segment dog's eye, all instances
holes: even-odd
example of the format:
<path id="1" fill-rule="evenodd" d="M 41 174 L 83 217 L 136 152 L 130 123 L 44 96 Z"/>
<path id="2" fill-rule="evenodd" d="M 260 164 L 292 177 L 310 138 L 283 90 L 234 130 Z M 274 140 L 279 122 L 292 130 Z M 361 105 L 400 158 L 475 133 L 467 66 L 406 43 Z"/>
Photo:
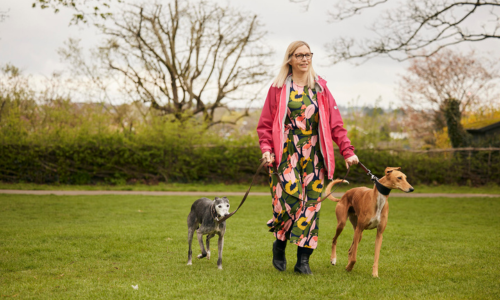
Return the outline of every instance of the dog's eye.
<path id="1" fill-rule="evenodd" d="M 218 208 L 222 208 L 222 205 L 218 205 Z"/>
<path id="2" fill-rule="evenodd" d="M 229 205 L 226 206 L 229 208 Z"/>
<path id="3" fill-rule="evenodd" d="M 403 178 L 401 177 L 396 177 L 400 180 Z"/>

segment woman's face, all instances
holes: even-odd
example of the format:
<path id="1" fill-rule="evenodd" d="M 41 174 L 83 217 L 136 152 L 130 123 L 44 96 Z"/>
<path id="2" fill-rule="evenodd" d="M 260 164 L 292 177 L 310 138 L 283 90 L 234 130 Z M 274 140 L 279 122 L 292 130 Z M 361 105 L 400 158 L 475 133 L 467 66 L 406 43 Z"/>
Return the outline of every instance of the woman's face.
<path id="1" fill-rule="evenodd" d="M 289 64 L 291 65 L 293 74 L 294 73 L 298 73 L 307 72 L 311 63 L 311 59 L 312 57 L 310 49 L 307 46 L 303 45 L 295 50 L 295 51 L 292 55 L 292 56 L 291 60 Z M 309 59 L 307 59 L 305 55 L 306 55 L 309 54 Z M 297 58 L 298 54 L 299 55 L 303 56 L 301 58 Z"/>

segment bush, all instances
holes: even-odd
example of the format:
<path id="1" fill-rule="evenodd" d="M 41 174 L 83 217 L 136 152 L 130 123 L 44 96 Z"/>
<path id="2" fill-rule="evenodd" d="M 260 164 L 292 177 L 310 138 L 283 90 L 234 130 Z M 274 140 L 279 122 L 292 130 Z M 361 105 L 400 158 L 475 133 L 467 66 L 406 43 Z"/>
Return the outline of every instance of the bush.
<path id="1" fill-rule="evenodd" d="M 133 140 L 125 140 L 117 137 L 105 139 L 90 139 L 85 142 L 48 145 L 0 144 L 0 168 L 2 181 L 19 182 L 81 184 L 93 184 L 101 182 L 112 184 L 141 181 L 146 183 L 165 182 L 206 182 L 249 183 L 259 163 L 260 151 L 251 138 L 247 137 L 247 141 L 226 141 L 208 146 L 201 146 L 188 142 L 189 138 L 184 138 L 180 135 L 171 140 L 152 139 L 144 140 L 137 138 Z M 372 150 L 358 150 L 357 153 L 363 164 L 377 176 L 382 177 L 386 167 L 401 167 L 411 184 L 466 184 L 481 185 L 491 183 L 500 184 L 500 157 L 499 152 L 476 151 L 459 155 L 450 155 L 450 153 L 416 153 Z M 366 173 L 359 167 L 353 167 L 349 175 L 350 180 L 357 182 L 367 182 Z M 343 177 L 346 170 L 344 161 L 337 152 L 335 177 Z M 260 180 L 262 184 L 267 181 L 267 175 L 263 172 Z"/>

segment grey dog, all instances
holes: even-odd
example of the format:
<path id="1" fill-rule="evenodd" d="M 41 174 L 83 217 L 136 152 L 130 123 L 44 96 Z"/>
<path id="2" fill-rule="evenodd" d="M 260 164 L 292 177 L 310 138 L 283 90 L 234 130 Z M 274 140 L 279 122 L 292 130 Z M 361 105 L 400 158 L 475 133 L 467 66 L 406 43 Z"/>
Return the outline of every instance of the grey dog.
<path id="1" fill-rule="evenodd" d="M 217 234 L 219 236 L 218 243 L 218 269 L 222 269 L 222 255 L 226 223 L 225 221 L 218 223 L 215 218 L 220 218 L 229 214 L 229 200 L 225 197 L 215 197 L 215 199 L 202 198 L 195 201 L 192 205 L 191 210 L 187 218 L 189 251 L 188 252 L 188 261 L 187 265 L 192 265 L 192 241 L 194 232 L 196 229 L 199 244 L 201 249 L 201 254 L 197 256 L 199 259 L 206 257 L 210 260 L 210 251 L 209 240 Z M 207 235 L 206 242 L 207 249 L 205 250 L 203 242 L 203 235 Z"/>

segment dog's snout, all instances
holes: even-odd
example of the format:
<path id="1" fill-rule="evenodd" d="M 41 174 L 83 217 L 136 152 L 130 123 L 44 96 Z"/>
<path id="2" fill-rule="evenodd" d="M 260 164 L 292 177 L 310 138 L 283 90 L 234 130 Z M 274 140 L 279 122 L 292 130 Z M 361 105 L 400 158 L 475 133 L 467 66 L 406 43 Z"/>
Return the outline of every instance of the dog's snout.
<path id="1" fill-rule="evenodd" d="M 413 192 L 414 190 L 414 188 L 412 187 L 410 187 L 409 192 Z"/>

